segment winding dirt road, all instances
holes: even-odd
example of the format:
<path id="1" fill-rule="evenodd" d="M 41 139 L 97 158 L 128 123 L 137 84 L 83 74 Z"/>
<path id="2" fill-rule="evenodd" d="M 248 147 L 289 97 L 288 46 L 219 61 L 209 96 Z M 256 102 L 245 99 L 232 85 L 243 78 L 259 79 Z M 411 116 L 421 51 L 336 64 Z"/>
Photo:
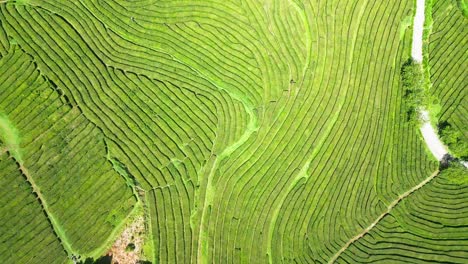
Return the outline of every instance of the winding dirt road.
<path id="1" fill-rule="evenodd" d="M 437 160 L 441 161 L 444 155 L 448 154 L 448 149 L 439 138 L 437 133 L 433 126 L 431 125 L 430 120 L 429 113 L 426 109 L 422 108 L 420 111 L 420 115 L 422 123 L 420 130 L 427 145 L 431 152 Z M 423 37 L 425 17 L 425 0 L 417 0 L 416 4 L 416 13 L 414 19 L 413 28 L 412 51 L 412 56 L 413 60 L 419 64 L 421 64 L 423 60 Z"/>
<path id="2" fill-rule="evenodd" d="M 440 162 L 446 154 L 449 154 L 448 148 L 440 139 L 435 128 L 431 125 L 430 118 L 430 113 L 423 107 L 420 111 L 420 116 L 422 123 L 420 129 L 425 142 L 431 152 L 435 158 Z M 417 0 L 417 6 L 416 13 L 414 19 L 413 29 L 412 50 L 412 56 L 413 60 L 419 64 L 421 64 L 423 60 L 423 39 L 425 16 L 425 0 Z M 461 164 L 468 168 L 468 161 L 460 161 Z"/>

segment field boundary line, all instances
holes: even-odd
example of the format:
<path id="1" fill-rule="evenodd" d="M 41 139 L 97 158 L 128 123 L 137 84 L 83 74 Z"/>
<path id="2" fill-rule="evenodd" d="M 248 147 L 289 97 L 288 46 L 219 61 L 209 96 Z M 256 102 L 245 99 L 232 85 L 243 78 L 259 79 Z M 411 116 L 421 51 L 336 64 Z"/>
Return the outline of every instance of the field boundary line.
<path id="1" fill-rule="evenodd" d="M 351 244 L 355 242 L 361 238 L 376 226 L 385 216 L 389 214 L 394 207 L 401 201 L 428 183 L 432 180 L 441 172 L 437 170 L 417 185 L 412 188 L 404 193 L 398 196 L 398 198 L 392 202 L 382 214 L 378 216 L 376 220 L 372 223 L 360 233 L 353 237 L 336 253 L 333 256 L 328 263 L 330 264 L 335 262 L 338 258 Z"/>
<path id="2" fill-rule="evenodd" d="M 37 199 L 50 224 L 53 231 L 57 238 L 69 257 L 74 253 L 69 242 L 58 222 L 51 213 L 43 196 L 27 169 L 23 164 L 22 156 L 20 150 L 20 137 L 18 132 L 7 116 L 0 111 L 0 137 L 4 142 L 5 146 L 0 149 L 0 154 L 8 153 L 12 160 L 17 164 L 18 168 L 28 184 L 29 184 L 32 190 L 33 194 L 37 195 Z"/>
<path id="3" fill-rule="evenodd" d="M 58 222 L 50 211 L 48 205 L 39 189 L 30 175 L 28 171 L 24 165 L 19 162 L 14 158 L 18 165 L 20 171 L 26 179 L 30 185 L 33 191 L 37 196 L 38 200 L 48 219 L 55 234 L 56 234 L 68 256 L 71 257 L 74 253 L 68 240 L 63 230 Z"/>
<path id="4" fill-rule="evenodd" d="M 229 156 L 237 149 L 241 146 L 250 138 L 252 134 L 258 130 L 258 120 L 252 108 L 248 107 L 248 106 L 244 101 L 240 101 L 244 106 L 246 111 L 249 116 L 249 122 L 244 132 L 237 141 L 226 147 L 224 149 L 220 154 L 215 157 L 210 168 L 209 172 L 207 176 L 206 185 L 203 202 L 201 205 L 201 214 L 198 229 L 197 254 L 197 263 L 208 263 L 206 258 L 208 257 L 208 244 L 205 240 L 205 236 L 207 236 L 205 228 L 208 223 L 207 214 L 208 206 L 212 205 L 214 195 L 213 184 L 212 180 L 215 173 L 221 161 L 225 158 Z M 211 155 L 213 158 L 213 152 Z"/>

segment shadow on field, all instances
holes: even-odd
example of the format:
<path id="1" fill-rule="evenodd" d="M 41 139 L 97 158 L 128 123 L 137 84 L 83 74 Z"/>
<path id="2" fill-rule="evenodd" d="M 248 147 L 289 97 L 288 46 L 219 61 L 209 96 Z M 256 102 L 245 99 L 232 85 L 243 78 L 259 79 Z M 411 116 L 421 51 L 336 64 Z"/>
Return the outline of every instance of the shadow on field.
<path id="1" fill-rule="evenodd" d="M 114 262 L 112 262 L 112 256 L 110 255 L 105 255 L 107 256 L 103 256 L 95 260 L 92 258 L 87 258 L 83 263 L 83 261 L 76 263 L 79 264 L 114 264 Z M 137 264 L 152 264 L 152 262 L 148 261 L 143 261 L 141 260 L 136 263 Z"/>
<path id="2" fill-rule="evenodd" d="M 107 256 L 103 256 L 95 260 L 92 258 L 88 258 L 83 262 L 78 262 L 81 264 L 112 264 L 112 256 L 106 255 Z"/>

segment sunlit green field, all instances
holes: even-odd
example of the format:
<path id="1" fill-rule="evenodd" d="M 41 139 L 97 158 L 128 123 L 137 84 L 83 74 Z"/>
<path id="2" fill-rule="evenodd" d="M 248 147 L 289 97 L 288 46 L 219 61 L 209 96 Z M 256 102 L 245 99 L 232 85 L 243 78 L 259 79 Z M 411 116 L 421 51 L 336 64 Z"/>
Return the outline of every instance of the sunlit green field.
<path id="1" fill-rule="evenodd" d="M 419 131 L 417 117 L 402 81 L 402 66 L 411 59 L 412 25 L 416 2 L 412 0 L 309 0 L 127 0 L 97 1 L 24 0 L 0 2 L 0 263 L 71 263 L 105 256 L 125 225 L 137 215 L 145 217 L 145 244 L 138 258 L 153 263 L 425 263 L 464 263 L 468 256 L 468 171 L 458 165 L 438 173 L 439 165 L 428 150 Z M 425 62 L 429 93 L 439 111 L 440 122 L 447 121 L 461 134 L 452 147 L 466 151 L 467 133 L 466 18 L 456 0 L 429 0 L 426 15 L 432 17 L 432 32 L 426 32 Z M 430 175 L 437 175 L 432 181 L 424 182 Z"/>

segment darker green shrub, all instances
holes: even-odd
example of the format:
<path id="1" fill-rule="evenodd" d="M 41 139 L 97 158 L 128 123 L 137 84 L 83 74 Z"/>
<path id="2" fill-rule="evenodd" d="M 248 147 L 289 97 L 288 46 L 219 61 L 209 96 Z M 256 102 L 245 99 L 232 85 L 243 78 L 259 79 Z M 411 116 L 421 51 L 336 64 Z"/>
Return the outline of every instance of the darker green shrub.
<path id="1" fill-rule="evenodd" d="M 460 10 L 465 18 L 468 18 L 468 2 L 465 0 L 457 0 L 457 5 Z"/>
<path id="2" fill-rule="evenodd" d="M 112 256 L 106 255 L 107 256 L 103 256 L 95 260 L 93 258 L 89 258 L 91 257 L 85 259 L 84 262 L 82 261 L 76 263 L 81 264 L 111 264 L 112 262 Z"/>
<path id="3" fill-rule="evenodd" d="M 452 182 L 456 184 L 464 185 L 468 184 L 468 170 L 461 164 L 456 160 L 450 162 L 449 165 L 441 170 L 441 175 L 439 175 L 448 179 Z"/>
<path id="4" fill-rule="evenodd" d="M 442 140 L 449 148 L 451 153 L 456 157 L 463 160 L 468 160 L 468 143 L 463 139 L 463 135 L 461 131 L 456 129 L 447 121 L 442 121 L 444 122 L 439 123 L 439 133 Z"/>
<path id="5" fill-rule="evenodd" d="M 403 88 L 403 94 L 406 116 L 408 121 L 413 121 L 418 120 L 418 108 L 424 104 L 425 100 L 425 93 L 423 85 L 423 78 L 421 66 L 419 64 L 415 63 L 413 59 L 408 59 L 402 66 L 400 75 Z"/>
<path id="6" fill-rule="evenodd" d="M 127 252 L 132 251 L 136 250 L 134 249 L 136 248 L 134 243 L 129 243 L 126 247 L 126 249 L 125 249 Z"/>

